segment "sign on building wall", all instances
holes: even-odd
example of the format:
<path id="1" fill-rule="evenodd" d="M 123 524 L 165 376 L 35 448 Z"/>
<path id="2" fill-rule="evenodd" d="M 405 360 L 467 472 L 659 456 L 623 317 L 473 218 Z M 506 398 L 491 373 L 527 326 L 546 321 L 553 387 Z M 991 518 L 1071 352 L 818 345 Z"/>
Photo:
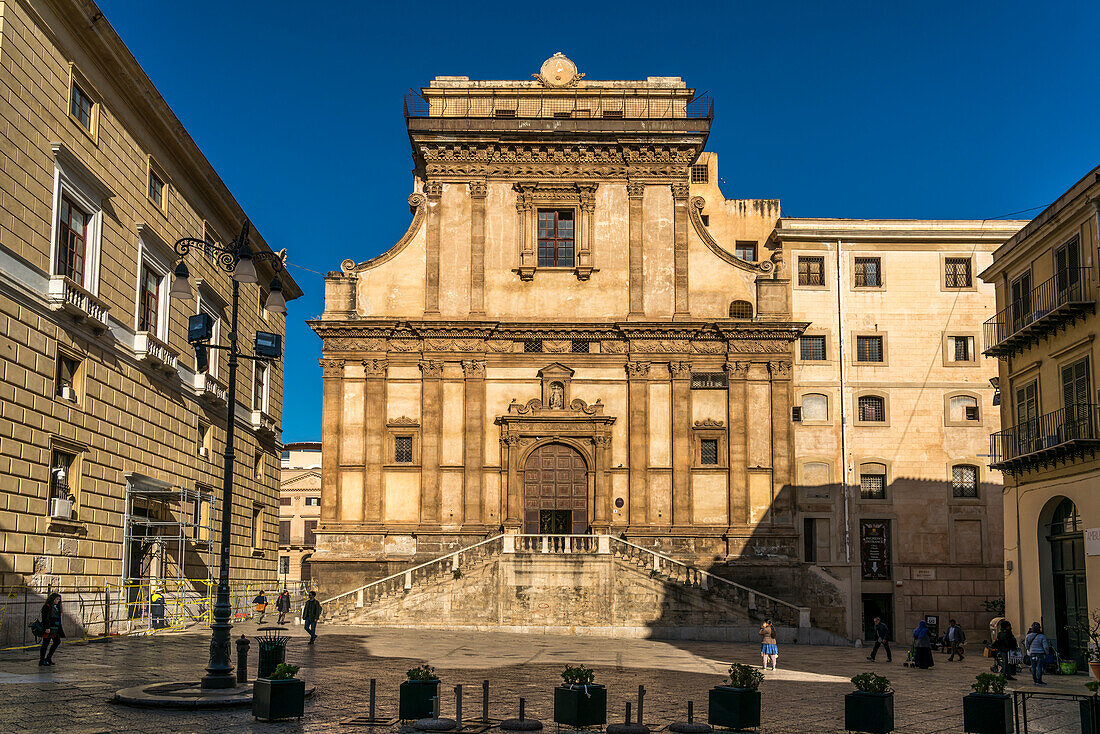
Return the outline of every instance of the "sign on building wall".
<path id="1" fill-rule="evenodd" d="M 1087 556 L 1100 556 L 1100 528 L 1092 528 L 1084 530 L 1085 542 L 1085 551 Z"/>
<path id="2" fill-rule="evenodd" d="M 862 580 L 891 580 L 890 540 L 889 536 L 890 520 L 860 520 L 860 538 L 862 569 Z"/>

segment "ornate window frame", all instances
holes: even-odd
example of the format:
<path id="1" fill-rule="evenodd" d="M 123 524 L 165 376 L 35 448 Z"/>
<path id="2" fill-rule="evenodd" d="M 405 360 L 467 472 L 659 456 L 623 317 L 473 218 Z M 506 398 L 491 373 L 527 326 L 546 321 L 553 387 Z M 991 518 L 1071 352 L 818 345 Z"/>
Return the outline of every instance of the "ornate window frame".
<path id="1" fill-rule="evenodd" d="M 729 455 L 728 442 L 728 434 L 724 421 L 708 419 L 700 421 L 694 421 L 692 431 L 692 470 L 728 470 Z M 717 440 L 717 464 L 703 464 L 701 454 L 702 440 Z"/>
<path id="2" fill-rule="evenodd" d="M 403 416 L 387 421 L 386 428 L 383 466 L 387 469 L 400 468 L 412 468 L 419 469 L 421 465 L 421 426 L 417 420 Z M 396 441 L 397 437 L 410 437 L 412 441 L 412 460 L 408 462 L 396 462 Z"/>
<path id="3" fill-rule="evenodd" d="M 522 281 L 532 281 L 536 271 L 572 271 L 579 281 L 588 281 L 592 273 L 599 271 L 594 267 L 595 221 L 594 211 L 597 183 L 554 183 L 520 182 L 512 185 L 516 195 L 516 238 L 519 248 L 519 265 L 512 271 L 518 274 Z M 574 265 L 570 267 L 547 267 L 538 265 L 537 239 L 538 235 L 537 211 L 541 209 L 571 209 L 575 212 L 574 231 Z"/>

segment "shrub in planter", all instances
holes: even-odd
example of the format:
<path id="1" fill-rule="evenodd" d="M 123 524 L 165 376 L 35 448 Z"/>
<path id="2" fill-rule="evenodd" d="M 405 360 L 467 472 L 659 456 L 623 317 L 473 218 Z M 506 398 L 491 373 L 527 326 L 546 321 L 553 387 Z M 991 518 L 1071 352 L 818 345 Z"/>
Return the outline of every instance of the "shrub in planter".
<path id="1" fill-rule="evenodd" d="M 988 673 L 978 674 L 972 687 L 974 692 L 964 697 L 964 731 L 979 734 L 1011 734 L 1014 730 L 1013 714 L 1011 697 L 1005 694 L 1006 679 L 1004 675 Z"/>
<path id="2" fill-rule="evenodd" d="M 709 693 L 708 723 L 738 731 L 760 727 L 761 711 L 761 695 L 758 688 L 764 677 L 760 671 L 751 666 L 734 663 L 729 670 L 729 684 L 717 686 L 711 689 Z"/>
<path id="3" fill-rule="evenodd" d="M 845 730 L 853 732 L 860 732 L 868 734 L 885 734 L 894 731 L 893 691 L 888 679 L 873 673 L 863 673 L 850 678 L 857 691 L 845 695 Z"/>
<path id="4" fill-rule="evenodd" d="M 285 719 L 295 717 L 300 719 L 304 713 L 305 683 L 294 677 L 300 667 L 281 663 L 269 677 L 256 679 L 253 690 L 253 706 L 252 711 L 254 718 L 269 720 Z"/>
<path id="5" fill-rule="evenodd" d="M 1094 680 L 1084 684 L 1093 695 L 1080 701 L 1080 710 L 1081 730 L 1083 734 L 1100 734 L 1100 699 L 1097 695 L 1100 690 L 1100 682 Z"/>
<path id="6" fill-rule="evenodd" d="M 567 665 L 562 674 L 563 684 L 554 689 L 554 721 L 559 724 L 578 727 L 602 725 L 606 723 L 606 704 L 607 700 L 606 689 L 602 684 L 594 684 L 594 671 L 581 665 L 577 666 Z"/>
<path id="7" fill-rule="evenodd" d="M 438 697 L 439 687 L 440 682 L 432 666 L 426 664 L 407 671 L 407 680 L 399 685 L 399 720 L 414 720 L 431 717 L 434 713 L 432 699 Z"/>

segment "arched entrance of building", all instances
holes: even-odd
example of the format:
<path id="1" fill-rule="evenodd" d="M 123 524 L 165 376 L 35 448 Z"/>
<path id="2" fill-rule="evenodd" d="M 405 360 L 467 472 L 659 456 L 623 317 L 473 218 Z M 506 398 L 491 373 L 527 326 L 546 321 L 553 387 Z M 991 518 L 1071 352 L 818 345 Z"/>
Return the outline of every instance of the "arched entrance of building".
<path id="1" fill-rule="evenodd" d="M 1088 623 L 1088 608 L 1086 590 L 1085 559 L 1083 524 L 1072 501 L 1064 497 L 1049 503 L 1048 508 L 1053 506 L 1053 511 L 1040 515 L 1040 545 L 1046 544 L 1047 560 L 1043 572 L 1047 577 L 1042 585 L 1050 590 L 1049 596 L 1044 594 L 1044 618 L 1055 623 L 1053 630 L 1047 623 L 1044 630 L 1051 639 L 1056 641 L 1058 651 L 1065 659 L 1075 659 L 1083 667 L 1087 654 L 1087 637 L 1080 626 Z M 1044 514 L 1050 518 L 1046 523 L 1041 520 Z"/>
<path id="2" fill-rule="evenodd" d="M 549 443 L 536 448 L 528 457 L 524 466 L 524 532 L 531 534 L 585 534 L 588 527 L 588 469 L 583 457 L 574 447 L 561 443 Z"/>

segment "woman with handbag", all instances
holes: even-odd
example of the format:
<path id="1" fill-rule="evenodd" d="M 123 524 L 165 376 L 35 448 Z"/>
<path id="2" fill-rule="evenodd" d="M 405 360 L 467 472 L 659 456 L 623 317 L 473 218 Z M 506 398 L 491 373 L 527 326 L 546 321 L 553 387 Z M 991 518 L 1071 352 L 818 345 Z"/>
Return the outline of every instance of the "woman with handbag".
<path id="1" fill-rule="evenodd" d="M 51 593 L 48 597 L 41 611 L 42 641 L 40 651 L 40 666 L 53 665 L 52 657 L 61 641 L 65 636 L 62 626 L 62 616 L 61 595 L 57 593 Z"/>
<path id="2" fill-rule="evenodd" d="M 1043 675 L 1043 665 L 1051 646 L 1048 640 L 1043 633 L 1040 622 L 1036 622 L 1031 625 L 1029 632 L 1025 637 L 1024 646 L 1025 651 L 1030 657 L 1030 665 L 1033 681 L 1037 685 L 1047 685 L 1042 679 Z"/>

